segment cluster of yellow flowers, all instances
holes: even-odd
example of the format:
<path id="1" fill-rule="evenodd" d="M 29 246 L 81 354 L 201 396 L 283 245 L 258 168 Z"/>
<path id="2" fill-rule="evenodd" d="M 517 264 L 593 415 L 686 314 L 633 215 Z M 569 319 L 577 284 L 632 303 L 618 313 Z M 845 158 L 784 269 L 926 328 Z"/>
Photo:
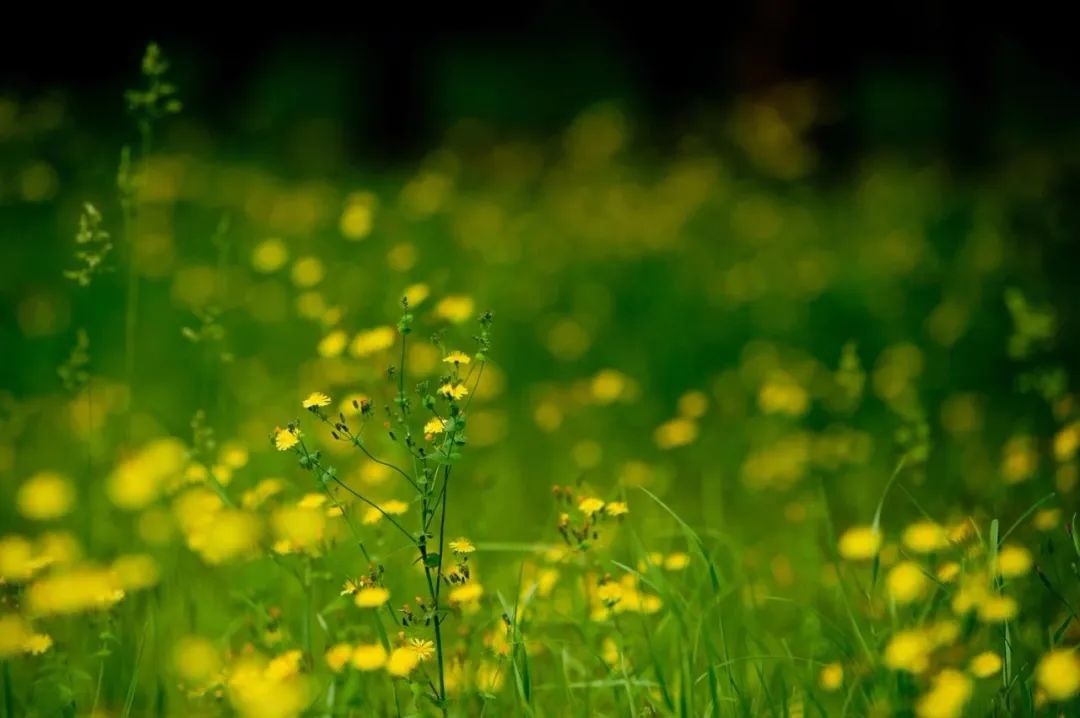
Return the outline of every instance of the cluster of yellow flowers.
<path id="1" fill-rule="evenodd" d="M 250 511 L 227 506 L 217 493 L 208 488 L 194 487 L 178 495 L 173 503 L 173 514 L 189 548 L 199 554 L 204 561 L 211 564 L 220 564 L 257 555 L 264 532 L 263 522 L 258 515 Z"/>
<path id="2" fill-rule="evenodd" d="M 883 584 L 886 597 L 897 607 L 927 599 L 933 591 L 946 588 L 949 599 L 944 602 L 955 616 L 930 620 L 924 611 L 918 625 L 894 631 L 883 649 L 882 662 L 889 669 L 920 676 L 939 666 L 916 705 L 917 716 L 962 716 L 974 691 L 974 680 L 996 677 L 1003 669 L 1002 657 L 992 650 L 971 654 L 965 670 L 955 664 L 964 618 L 972 613 L 980 623 L 992 626 L 1012 621 L 1019 615 L 1019 600 L 1005 592 L 1011 583 L 1026 576 L 1035 566 L 1031 551 L 1013 542 L 990 548 L 972 538 L 978 533 L 971 518 L 946 526 L 925 518 L 909 525 L 901 532 L 900 543 L 909 557 L 897 560 L 897 545 L 884 543 L 883 533 L 875 526 L 854 526 L 839 536 L 838 551 L 842 558 L 856 564 L 873 560 L 887 569 Z M 1036 670 L 1036 702 L 1068 700 L 1080 692 L 1080 661 L 1073 650 L 1055 649 L 1043 656 Z M 820 675 L 821 685 L 835 689 L 843 680 L 843 666 L 831 663 Z M 1035 513 L 1033 523 L 1040 531 L 1056 524 L 1053 509 Z"/>
<path id="3" fill-rule="evenodd" d="M 613 614 L 620 614 L 625 612 L 651 614 L 658 612 L 664 604 L 659 596 L 642 591 L 640 587 L 640 580 L 636 575 L 627 573 L 618 579 L 607 576 L 598 578 L 594 576 L 589 582 L 589 589 L 591 609 L 590 616 L 592 620 L 600 622 L 608 620 Z"/>
<path id="4" fill-rule="evenodd" d="M 434 644 L 426 639 L 411 639 L 389 651 L 381 642 L 356 644 L 344 643 L 335 644 L 326 652 L 325 659 L 328 666 L 336 674 L 350 667 L 363 672 L 383 670 L 392 677 L 406 677 L 422 662 L 430 660 L 434 655 Z"/>

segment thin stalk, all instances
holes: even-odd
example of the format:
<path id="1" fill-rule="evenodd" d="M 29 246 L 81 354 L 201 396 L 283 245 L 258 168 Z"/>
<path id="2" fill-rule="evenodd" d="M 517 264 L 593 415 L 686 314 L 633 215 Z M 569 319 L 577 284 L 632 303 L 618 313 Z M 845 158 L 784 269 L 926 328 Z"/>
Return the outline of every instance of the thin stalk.
<path id="1" fill-rule="evenodd" d="M 415 537 L 410 533 L 395 519 L 377 504 L 353 489 L 342 481 L 335 475 L 323 468 L 320 462 L 309 453 L 303 441 L 300 441 L 298 453 L 302 453 L 310 466 L 324 477 L 328 477 L 352 495 L 374 508 L 411 541 L 415 546 L 418 542 Z"/>

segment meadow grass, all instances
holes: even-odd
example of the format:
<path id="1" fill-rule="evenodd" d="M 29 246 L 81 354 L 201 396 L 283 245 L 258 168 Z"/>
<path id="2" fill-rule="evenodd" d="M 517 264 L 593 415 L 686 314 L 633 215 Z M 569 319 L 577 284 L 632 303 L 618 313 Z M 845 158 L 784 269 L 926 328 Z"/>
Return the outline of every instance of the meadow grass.
<path id="1" fill-rule="evenodd" d="M 0 684 L 3 716 L 701 716 L 1074 715 L 1080 708 L 1076 514 L 1080 413 L 1054 344 L 1063 324 L 1022 254 L 1000 215 L 1025 198 L 990 180 L 972 194 L 934 174 L 883 161 L 847 190 L 817 190 L 791 156 L 805 126 L 788 117 L 785 135 L 736 121 L 747 166 L 698 149 L 663 166 L 633 160 L 625 114 L 609 104 L 586 110 L 556 143 L 450 141 L 405 177 L 298 181 L 174 148 L 181 107 L 162 50 L 151 44 L 127 102 L 136 143 L 121 152 L 114 187 L 75 173 L 58 189 L 38 161 L 23 167 L 16 213 L 34 231 L 60 224 L 64 243 L 10 261 L 39 278 L 3 300 L 13 311 L 1 334 L 10 389 L 0 390 Z"/>

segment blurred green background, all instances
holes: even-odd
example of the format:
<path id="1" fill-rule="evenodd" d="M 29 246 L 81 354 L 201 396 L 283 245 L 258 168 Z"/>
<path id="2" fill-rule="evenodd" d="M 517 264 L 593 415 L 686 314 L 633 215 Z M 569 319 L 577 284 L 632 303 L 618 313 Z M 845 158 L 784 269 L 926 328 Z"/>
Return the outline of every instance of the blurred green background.
<path id="1" fill-rule="evenodd" d="M 90 480 L 111 468 L 108 447 L 166 434 L 185 436 L 194 411 L 204 409 L 220 434 L 258 446 L 307 391 L 368 391 L 386 362 L 319 357 L 318 342 L 337 328 L 353 333 L 392 321 L 399 293 L 419 282 L 431 289 L 420 318 L 438 328 L 438 301 L 463 295 L 496 313 L 495 371 L 472 424 L 477 451 L 468 472 L 477 538 L 534 539 L 549 512 L 544 498 L 553 482 L 650 487 L 661 492 L 697 526 L 736 525 L 749 541 L 769 538 L 771 511 L 804 495 L 803 478 L 824 474 L 837 484 L 836 511 L 864 514 L 906 443 L 929 440 L 927 472 L 971 505 L 985 496 L 1008 437 L 1047 429 L 1054 421 L 1036 392 L 1016 393 L 1018 375 L 1046 376 L 1077 361 L 1074 263 L 1078 155 L 1075 80 L 1053 18 L 1025 22 L 916 6 L 854 35 L 839 21 L 871 18 L 781 4 L 732 8 L 737 24 L 657 21 L 643 11 L 543 6 L 484 23 L 405 25 L 374 21 L 354 35 L 302 27 L 242 35 L 142 26 L 6 46 L 0 103 L 0 473 L 10 485 L 49 453 L 75 473 L 86 457 L 54 447 L 90 438 Z M 120 146 L 137 140 L 122 103 L 146 39 L 162 42 L 185 110 L 158 126 L 132 247 L 117 246 L 109 263 L 119 269 L 82 291 L 66 280 L 81 203 L 94 202 L 116 240 L 120 231 L 115 185 Z M 89 433 L 57 377 L 81 327 L 89 335 L 91 386 L 123 406 L 125 262 L 130 254 L 137 268 L 140 301 L 131 426 L 122 410 L 96 418 Z M 1019 331 L 1003 300 L 1010 286 L 1056 319 L 1056 340 L 1010 357 L 1009 339 Z M 866 402 L 846 406 L 837 372 L 848 342 L 866 375 Z M 690 419 L 697 436 L 688 446 L 666 447 L 656 429 L 679 415 Z M 287 258 L 280 267 L 257 266 L 268 239 L 284 244 Z M 221 328 L 221 343 L 191 342 L 182 331 Z M 283 471 L 270 454 L 254 462 L 252 476 Z M 312 283 L 296 260 L 316 258 L 325 276 Z"/>

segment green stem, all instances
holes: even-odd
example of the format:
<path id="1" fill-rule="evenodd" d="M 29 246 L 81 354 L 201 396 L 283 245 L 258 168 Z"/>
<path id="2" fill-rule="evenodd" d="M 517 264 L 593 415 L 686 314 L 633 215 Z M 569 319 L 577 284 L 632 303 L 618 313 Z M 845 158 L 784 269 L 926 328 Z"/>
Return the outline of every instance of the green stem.
<path id="1" fill-rule="evenodd" d="M 14 718 L 15 715 L 13 687 L 11 678 L 9 661 L 5 660 L 2 663 L 5 715 L 8 718 Z"/>
<path id="2" fill-rule="evenodd" d="M 444 480 L 442 496 L 439 536 L 439 549 L 436 573 L 436 584 L 433 597 L 434 603 L 434 625 L 439 676 L 440 692 L 442 699 L 442 708 L 444 717 L 447 713 L 444 662 L 444 655 L 441 634 L 440 596 L 443 571 L 445 528 L 445 522 L 447 510 L 448 488 L 451 467 L 447 465 L 444 475 Z"/>

